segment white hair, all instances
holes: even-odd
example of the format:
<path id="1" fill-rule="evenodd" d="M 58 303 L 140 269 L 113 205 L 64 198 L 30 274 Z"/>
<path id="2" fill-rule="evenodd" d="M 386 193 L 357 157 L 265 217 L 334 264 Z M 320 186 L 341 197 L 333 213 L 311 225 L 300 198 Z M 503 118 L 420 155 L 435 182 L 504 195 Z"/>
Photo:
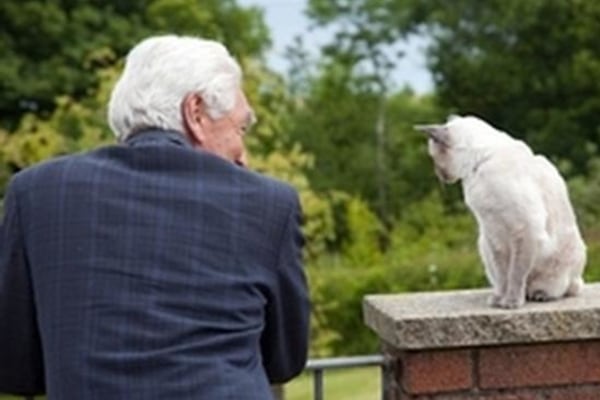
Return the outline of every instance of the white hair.
<path id="1" fill-rule="evenodd" d="M 123 140 L 131 134 L 146 128 L 157 128 L 184 131 L 181 104 L 187 94 L 196 93 L 201 96 L 207 108 L 207 112 L 211 118 L 219 118 L 234 108 L 237 94 L 241 84 L 241 68 L 222 44 L 214 41 L 191 37 L 170 35 L 152 37 L 144 40 L 134 47 L 127 56 L 124 71 L 113 89 L 108 106 L 108 121 L 113 131 L 119 140 Z"/>

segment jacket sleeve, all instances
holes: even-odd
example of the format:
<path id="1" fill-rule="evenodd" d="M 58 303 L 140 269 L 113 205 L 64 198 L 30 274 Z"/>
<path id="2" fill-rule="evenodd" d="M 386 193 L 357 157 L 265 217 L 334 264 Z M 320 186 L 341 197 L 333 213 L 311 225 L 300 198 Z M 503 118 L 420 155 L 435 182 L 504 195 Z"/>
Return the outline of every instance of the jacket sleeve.
<path id="1" fill-rule="evenodd" d="M 0 386 L 0 393 L 8 393 L 20 395 L 35 395 L 44 393 L 43 365 L 39 334 L 37 329 L 35 309 L 30 275 L 23 242 L 23 233 L 21 229 L 14 185 L 9 185 L 4 203 L 4 214 L 0 227 Z"/>
<path id="2" fill-rule="evenodd" d="M 302 262 L 302 250 L 304 243 L 304 238 L 300 229 L 302 214 L 297 194 L 282 234 L 275 280 L 270 298 L 267 299 L 265 326 L 261 340 L 261 345 L 264 368 L 271 383 L 282 383 L 290 380 L 302 371 L 306 362 L 308 345 L 310 310 L 308 290 Z"/>

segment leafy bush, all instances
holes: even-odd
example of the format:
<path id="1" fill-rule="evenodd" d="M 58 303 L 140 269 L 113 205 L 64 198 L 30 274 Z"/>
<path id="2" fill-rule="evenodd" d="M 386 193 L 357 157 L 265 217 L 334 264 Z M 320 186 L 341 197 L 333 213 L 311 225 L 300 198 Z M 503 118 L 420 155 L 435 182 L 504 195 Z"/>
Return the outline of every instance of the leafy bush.
<path id="1" fill-rule="evenodd" d="M 370 353 L 377 350 L 377 338 L 365 326 L 362 319 L 362 301 L 365 295 L 376 293 L 394 293 L 479 287 L 487 285 L 475 246 L 476 228 L 471 216 L 464 210 L 458 213 L 447 213 L 437 192 L 433 192 L 426 199 L 408 208 L 404 216 L 392 230 L 389 248 L 384 252 L 377 247 L 378 222 L 368 210 L 366 205 L 355 200 L 347 203 L 348 235 L 342 252 L 326 255 L 309 265 L 308 271 L 313 301 L 313 331 L 312 356 Z"/>

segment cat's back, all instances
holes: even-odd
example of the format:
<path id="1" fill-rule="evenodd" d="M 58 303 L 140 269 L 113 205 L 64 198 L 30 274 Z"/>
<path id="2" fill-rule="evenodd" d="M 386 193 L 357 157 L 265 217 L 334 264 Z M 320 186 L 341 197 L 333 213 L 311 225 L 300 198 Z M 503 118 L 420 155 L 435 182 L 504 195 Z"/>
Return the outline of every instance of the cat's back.
<path id="1" fill-rule="evenodd" d="M 560 189 L 566 191 L 566 184 L 555 165 L 542 155 L 534 155 L 533 160 L 535 167 L 532 171 L 541 184 L 547 189 Z"/>
<path id="2" fill-rule="evenodd" d="M 523 142 L 515 140 L 515 145 L 510 148 L 504 149 L 502 157 L 498 157 L 500 163 L 494 167 L 501 173 L 501 178 L 493 182 L 497 194 L 502 191 L 513 198 L 509 200 L 514 206 L 518 206 L 529 214 L 543 216 L 546 231 L 551 235 L 558 235 L 562 233 L 578 231 L 575 214 L 570 200 L 567 186 L 556 166 L 543 155 L 536 154 Z"/>
<path id="3" fill-rule="evenodd" d="M 559 207 L 569 210 L 568 197 L 564 182 L 557 170 L 545 157 L 536 155 L 531 150 L 527 144 L 519 140 L 512 140 L 501 145 L 489 149 L 476 174 L 465 185 L 465 199 L 467 203 L 474 211 L 481 210 L 486 210 L 492 213 L 505 212 L 509 210 L 519 210 L 524 213 L 537 214 L 542 218 L 548 208 Z"/>
<path id="4" fill-rule="evenodd" d="M 570 226 L 575 226 L 575 216 L 569 196 L 568 189 L 565 181 L 555 166 L 545 157 L 537 154 L 534 158 L 535 166 L 532 170 L 534 180 L 541 194 L 550 218 L 559 224 L 566 224 Z"/>

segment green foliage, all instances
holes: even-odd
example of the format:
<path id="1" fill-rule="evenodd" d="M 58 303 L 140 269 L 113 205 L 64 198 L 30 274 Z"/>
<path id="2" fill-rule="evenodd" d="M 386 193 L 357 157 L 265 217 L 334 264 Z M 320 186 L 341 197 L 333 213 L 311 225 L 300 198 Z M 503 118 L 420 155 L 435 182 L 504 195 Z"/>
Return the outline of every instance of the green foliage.
<path id="1" fill-rule="evenodd" d="M 375 146 L 374 125 L 373 117 L 376 113 L 377 96 L 352 85 L 350 72 L 339 65 L 332 65 L 327 68 L 320 79 L 315 81 L 308 96 L 298 106 L 290 128 L 290 136 L 304 147 L 316 157 L 316 167 L 310 177 L 318 189 L 336 188 L 353 193 L 361 193 L 368 198 L 375 197 L 372 183 L 375 170 L 373 154 Z"/>
<path id="2" fill-rule="evenodd" d="M 571 160 L 574 174 L 585 173 L 588 158 L 596 154 L 600 131 L 596 116 L 600 111 L 600 50 L 596 39 L 600 33 L 600 3 L 592 1 L 548 0 L 457 0 L 453 1 L 425 0 L 358 0 L 351 2 L 343 0 L 310 0 L 310 14 L 320 24 L 338 23 L 340 34 L 350 25 L 357 29 L 352 42 L 358 46 L 367 37 L 376 45 L 392 43 L 412 32 L 417 32 L 430 38 L 429 63 L 436 84 L 439 101 L 444 108 L 463 114 L 468 113 L 477 114 L 517 136 L 525 139 L 538 151 L 557 158 Z M 354 54 L 364 54 L 360 47 Z"/>
<path id="3" fill-rule="evenodd" d="M 361 312 L 364 295 L 378 293 L 392 293 L 481 287 L 486 286 L 486 281 L 475 245 L 476 225 L 466 210 L 451 213 L 441 200 L 438 191 L 433 191 L 419 203 L 415 203 L 408 208 L 391 232 L 391 243 L 385 252 L 373 247 L 366 258 L 370 263 L 357 263 L 351 251 L 344 251 L 334 255 L 327 255 L 309 266 L 308 270 L 313 300 L 313 326 L 312 355 L 325 356 L 333 354 L 359 354 L 377 351 L 377 339 L 364 325 Z M 368 211 L 364 209 L 357 213 L 357 205 L 353 200 L 348 207 L 348 213 L 362 215 L 362 219 L 351 215 L 349 219 L 355 221 L 349 228 L 348 237 L 356 239 L 357 243 L 349 243 L 349 248 L 356 244 L 360 248 L 366 243 L 372 243 L 376 240 L 377 220 L 370 217 Z M 372 232 L 371 236 L 364 237 L 366 232 Z"/>
<path id="4" fill-rule="evenodd" d="M 431 95 L 416 95 L 407 89 L 393 95 L 389 98 L 386 110 L 386 165 L 385 178 L 389 199 L 388 213 L 393 216 L 399 216 L 407 206 L 426 197 L 438 184 L 433 171 L 432 163 L 427 153 L 426 139 L 419 133 L 414 130 L 413 126 L 429 121 L 438 121 L 442 119 L 442 112 L 436 104 L 436 98 Z"/>
<path id="5" fill-rule="evenodd" d="M 347 262 L 347 267 L 358 268 L 363 268 L 373 265 L 381 264 L 382 258 L 382 254 L 380 248 L 380 239 L 383 229 L 379 220 L 369 208 L 367 204 L 357 198 L 348 197 L 346 207 L 346 215 L 339 223 L 344 223 L 347 231 L 341 249 Z"/>
<path id="6" fill-rule="evenodd" d="M 66 95 L 75 100 L 85 98 L 89 90 L 99 83 L 95 69 L 106 67 L 105 60 L 99 60 L 93 56 L 98 49 L 109 48 L 120 58 L 140 39 L 150 34 L 164 32 L 197 35 L 224 41 L 236 56 L 259 56 L 269 44 L 268 32 L 259 9 L 239 7 L 235 0 L 151 0 L 129 1 L 108 0 L 104 1 L 36 0 L 3 0 L 0 4 L 0 52 L 2 60 L 0 64 L 0 125 L 13 130 L 23 114 L 29 111 L 44 115 L 54 110 L 56 97 Z"/>
<path id="7" fill-rule="evenodd" d="M 325 253 L 310 263 L 307 270 L 309 278 L 313 308 L 311 323 L 312 333 L 311 347 L 314 356 L 325 356 L 334 354 L 347 354 L 352 351 L 351 346 L 356 343 L 362 344 L 370 338 L 367 332 L 356 324 L 360 325 L 361 294 L 364 290 L 365 278 L 370 279 L 369 275 L 372 267 L 383 263 L 383 255 L 379 248 L 379 240 L 381 233 L 381 226 L 379 221 L 364 202 L 342 193 L 333 193 L 332 204 L 336 214 L 337 237 L 343 238 L 338 244 L 338 250 Z M 347 346 L 343 353 L 339 353 L 340 342 Z M 352 338 L 348 341 L 344 332 L 353 332 Z M 375 279 L 375 283 L 383 281 Z"/>
<path id="8" fill-rule="evenodd" d="M 33 113 L 26 114 L 21 120 L 17 128 L 12 133 L 0 132 L 0 159 L 4 168 L 0 168 L 0 185 L 2 194 L 10 173 L 17 171 L 31 165 L 53 157 L 86 150 L 113 141 L 113 136 L 105 121 L 105 106 L 109 93 L 108 89 L 115 82 L 117 74 L 116 66 L 97 72 L 101 82 L 96 90 L 79 103 L 68 96 L 57 97 L 56 108 L 47 118 Z"/>
<path id="9" fill-rule="evenodd" d="M 290 136 L 315 157 L 315 168 L 307 174 L 317 190 L 326 190 L 333 188 L 364 198 L 386 225 L 408 204 L 419 199 L 431 190 L 436 181 L 432 178 L 430 162 L 426 153 L 426 140 L 412 128 L 414 124 L 441 119 L 441 114 L 431 96 L 417 96 L 408 89 L 389 96 L 376 93 L 364 77 L 356 74 L 342 65 L 333 63 L 324 67 L 313 80 L 309 91 L 304 94 L 293 115 L 290 127 Z"/>
<path id="10" fill-rule="evenodd" d="M 600 157 L 596 157 L 589 160 L 588 168 L 589 172 L 587 177 L 580 175 L 573 178 L 568 181 L 568 185 L 571 197 L 578 219 L 579 224 L 583 227 L 583 232 L 584 240 L 587 244 L 588 262 L 584 276 L 586 281 L 600 281 L 600 208 L 598 200 L 600 197 Z"/>
<path id="11" fill-rule="evenodd" d="M 600 197 L 600 157 L 595 157 L 589 160 L 587 169 L 589 171 L 587 176 L 580 175 L 572 178 L 568 182 L 569 191 L 580 223 L 585 228 L 591 229 L 600 225 L 600 203 L 598 200 Z"/>
<path id="12" fill-rule="evenodd" d="M 584 274 L 584 280 L 587 282 L 600 282 L 600 226 L 596 225 L 593 229 L 589 229 L 583 232 L 584 239 L 587 246 L 587 254 L 588 262 Z"/>

